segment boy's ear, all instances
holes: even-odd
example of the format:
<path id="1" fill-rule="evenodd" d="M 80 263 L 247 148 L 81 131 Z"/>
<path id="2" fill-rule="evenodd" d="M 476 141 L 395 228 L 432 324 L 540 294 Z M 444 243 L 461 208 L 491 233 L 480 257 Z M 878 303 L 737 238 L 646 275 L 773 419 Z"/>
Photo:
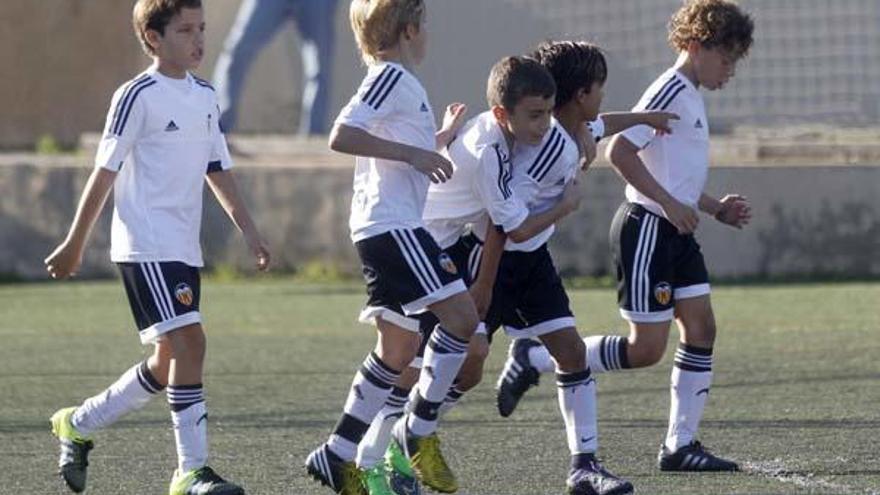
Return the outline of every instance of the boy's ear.
<path id="1" fill-rule="evenodd" d="M 696 54 L 701 50 L 702 46 L 700 42 L 696 40 L 691 40 L 690 42 L 689 40 L 687 47 L 687 51 L 690 55 L 694 55 Z"/>
<path id="2" fill-rule="evenodd" d="M 490 109 L 497 122 L 502 125 L 506 125 L 509 120 L 509 114 L 503 106 L 499 105 L 495 105 Z"/>
<path id="3" fill-rule="evenodd" d="M 145 32 L 145 37 L 148 43 L 155 52 L 158 47 L 159 43 L 161 42 L 162 36 L 158 31 L 151 29 L 147 29 Z"/>
<path id="4" fill-rule="evenodd" d="M 419 32 L 419 26 L 416 24 L 407 24 L 406 28 L 403 34 L 408 41 L 418 36 Z"/>

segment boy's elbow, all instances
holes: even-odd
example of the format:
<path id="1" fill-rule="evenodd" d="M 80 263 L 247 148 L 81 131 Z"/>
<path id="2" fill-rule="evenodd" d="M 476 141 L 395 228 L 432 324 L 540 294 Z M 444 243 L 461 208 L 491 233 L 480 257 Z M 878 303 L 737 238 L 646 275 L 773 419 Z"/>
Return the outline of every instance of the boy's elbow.
<path id="1" fill-rule="evenodd" d="M 328 144 L 329 148 L 333 151 L 340 152 L 344 152 L 345 147 L 344 142 L 344 138 L 343 133 L 339 125 L 334 125 L 330 132 L 328 139 Z"/>
<path id="2" fill-rule="evenodd" d="M 619 135 L 616 135 L 606 150 L 605 157 L 610 163 L 616 167 L 626 161 L 627 157 L 637 155 L 637 152 L 631 144 Z"/>

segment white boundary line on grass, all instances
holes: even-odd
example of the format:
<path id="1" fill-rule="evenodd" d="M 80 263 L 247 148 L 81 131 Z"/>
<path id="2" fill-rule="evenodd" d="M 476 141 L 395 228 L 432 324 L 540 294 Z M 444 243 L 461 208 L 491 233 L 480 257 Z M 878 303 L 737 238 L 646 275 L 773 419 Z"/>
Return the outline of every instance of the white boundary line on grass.
<path id="1" fill-rule="evenodd" d="M 847 494 L 852 494 L 863 493 L 867 495 L 880 495 L 879 491 L 857 489 L 842 483 L 837 483 L 816 476 L 811 473 L 803 473 L 795 472 L 787 467 L 779 459 L 768 462 L 746 462 L 743 466 L 746 473 L 758 475 L 774 479 L 781 482 L 795 485 L 802 488 L 827 490 L 832 493 Z"/>

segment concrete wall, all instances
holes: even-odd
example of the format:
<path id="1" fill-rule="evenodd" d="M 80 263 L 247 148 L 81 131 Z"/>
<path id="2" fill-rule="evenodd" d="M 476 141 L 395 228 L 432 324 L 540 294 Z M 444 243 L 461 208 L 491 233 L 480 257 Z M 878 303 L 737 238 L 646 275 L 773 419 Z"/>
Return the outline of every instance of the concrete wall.
<path id="1" fill-rule="evenodd" d="M 703 216 L 698 235 L 713 275 L 723 277 L 754 277 L 824 275 L 862 277 L 880 275 L 880 193 L 880 167 L 811 166 L 789 167 L 720 167 L 713 169 L 707 190 L 713 194 L 738 191 L 752 199 L 755 221 L 743 231 L 733 230 Z M 236 173 L 256 220 L 271 244 L 276 267 L 289 269 L 313 262 L 336 265 L 352 275 L 359 272 L 356 254 L 349 241 L 347 224 L 351 181 L 351 167 L 313 168 L 288 168 L 270 165 L 238 168 Z M 84 159 L 54 159 L 45 164 L 24 156 L 0 166 L 0 272 L 33 280 L 45 277 L 42 259 L 65 234 L 89 170 Z M 592 169 L 586 182 L 587 199 L 580 211 L 563 222 L 552 246 L 560 270 L 567 275 L 604 275 L 609 273 L 608 226 L 622 198 L 622 183 L 608 167 Z M 207 261 L 212 264 L 227 262 L 248 270 L 252 264 L 242 241 L 213 199 L 207 197 L 202 239 Z M 109 207 L 95 230 L 81 274 L 88 277 L 111 275 L 114 270 L 108 259 Z"/>

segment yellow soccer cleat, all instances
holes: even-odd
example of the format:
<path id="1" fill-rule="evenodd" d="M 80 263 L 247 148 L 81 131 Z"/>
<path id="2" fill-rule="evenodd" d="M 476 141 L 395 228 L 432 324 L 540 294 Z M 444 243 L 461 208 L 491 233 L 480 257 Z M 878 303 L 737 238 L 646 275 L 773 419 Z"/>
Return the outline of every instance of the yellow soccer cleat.
<path id="1" fill-rule="evenodd" d="M 176 470 L 173 477 L 169 490 L 169 495 L 245 495 L 244 489 L 232 483 L 228 482 L 215 473 L 211 468 L 206 466 L 202 468 L 181 473 Z"/>

